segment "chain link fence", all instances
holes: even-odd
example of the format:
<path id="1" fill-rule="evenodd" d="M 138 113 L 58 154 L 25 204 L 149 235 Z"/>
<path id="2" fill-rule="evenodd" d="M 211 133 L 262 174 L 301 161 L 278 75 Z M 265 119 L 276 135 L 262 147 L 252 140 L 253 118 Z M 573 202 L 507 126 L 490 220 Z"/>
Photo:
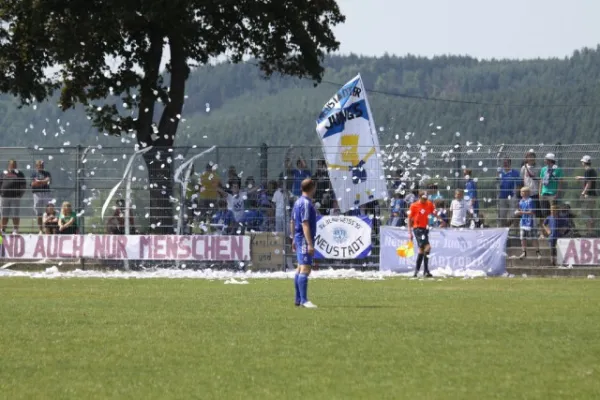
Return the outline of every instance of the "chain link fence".
<path id="1" fill-rule="evenodd" d="M 564 174 L 559 203 L 569 209 L 573 220 L 572 235 L 597 236 L 597 212 L 586 214 L 580 198 L 585 183 L 577 178 L 584 175 L 583 156 L 590 156 L 592 169 L 600 156 L 600 144 L 485 145 L 475 142 L 459 142 L 447 145 L 411 145 L 391 144 L 382 146 L 380 154 L 383 166 L 389 194 L 374 207 L 364 210 L 381 224 L 388 224 L 390 217 L 390 200 L 400 181 L 409 189 L 426 189 L 440 199 L 442 208 L 448 208 L 456 189 L 465 187 L 464 171 L 469 170 L 478 187 L 483 226 L 494 227 L 504 224 L 498 217 L 501 212 L 499 172 L 507 158 L 511 163 L 510 167 L 520 172 L 527 152 L 535 152 L 535 170 L 537 175 L 547 153 L 552 153 Z M 176 182 L 172 193 L 163 192 L 169 197 L 174 222 L 171 228 L 174 234 L 181 227 L 181 233 L 206 234 L 211 232 L 210 220 L 219 207 L 233 207 L 231 200 L 222 204 L 218 201 L 232 191 L 235 184 L 245 194 L 242 202 L 235 203 L 237 213 L 253 210 L 262 217 L 260 223 L 236 227 L 232 233 L 270 232 L 283 229 L 277 219 L 281 217 L 273 203 L 273 196 L 279 186 L 291 191 L 294 185 L 293 170 L 299 168 L 306 170 L 305 174 L 327 180 L 326 174 L 317 174 L 323 155 L 320 147 L 274 147 L 263 144 L 255 147 L 185 147 L 165 149 L 165 155 L 156 160 L 155 168 L 168 168 L 171 176 L 183 182 L 187 168 L 178 178 L 173 175 L 185 163 L 195 157 L 186 186 Z M 40 209 L 35 210 L 31 183 L 38 159 L 44 162 L 44 169 L 52 174 L 50 198 L 59 212 L 63 202 L 70 202 L 77 213 L 80 233 L 106 233 L 108 218 L 118 212 L 117 200 L 126 199 L 126 185 L 124 181 L 114 193 L 102 219 L 102 210 L 113 189 L 123 179 L 126 166 L 135 152 L 131 148 L 91 146 L 35 148 L 0 148 L 0 164 L 7 168 L 9 160 L 16 160 L 18 169 L 26 175 L 27 189 L 20 201 L 18 228 L 13 226 L 12 217 L 4 230 L 9 233 L 15 228 L 21 233 L 38 233 L 42 228 L 39 223 Z M 151 218 L 148 166 L 140 156 L 132 165 L 131 178 L 131 229 L 137 232 L 151 234 L 155 228 Z M 358 267 L 373 266 L 378 262 L 377 233 L 376 228 L 373 238 L 374 248 L 372 256 L 364 260 L 323 263 L 330 266 L 351 265 Z M 327 192 L 328 196 L 321 195 L 321 212 L 329 213 L 336 208 L 335 200 L 345 193 Z M 285 254 L 290 254 L 289 241 L 285 250 L 277 254 L 281 266 L 286 265 Z M 511 236 L 518 237 L 518 220 L 510 217 L 513 229 Z M 285 206 L 284 225 L 288 222 L 291 201 Z M 214 194 L 206 195 L 205 188 L 217 182 Z M 597 210 L 598 205 L 593 197 L 593 210 Z"/>

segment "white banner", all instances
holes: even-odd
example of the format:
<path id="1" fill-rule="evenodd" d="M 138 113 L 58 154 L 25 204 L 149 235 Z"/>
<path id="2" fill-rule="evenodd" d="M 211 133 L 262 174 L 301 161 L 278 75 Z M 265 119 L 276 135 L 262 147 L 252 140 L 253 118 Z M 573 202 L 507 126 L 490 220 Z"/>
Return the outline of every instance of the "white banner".
<path id="1" fill-rule="evenodd" d="M 569 239 L 566 238 L 557 240 L 557 260 L 559 265 L 600 265 L 600 239 L 585 238 L 577 239 Z"/>
<path id="2" fill-rule="evenodd" d="M 368 202 L 386 197 L 386 185 L 380 155 L 380 149 L 378 137 L 362 79 L 359 75 L 341 88 L 325 105 L 317 120 L 317 132 L 321 140 L 323 152 L 329 171 L 329 176 L 341 211 L 345 212 Z"/>
<path id="3" fill-rule="evenodd" d="M 250 236 L 191 235 L 184 236 L 172 235 L 5 235 L 3 243 L 3 257 L 9 259 L 76 259 L 80 258 L 122 260 L 188 260 L 211 261 L 235 261 L 250 260 Z"/>
<path id="4" fill-rule="evenodd" d="M 371 251 L 371 221 L 366 217 L 362 218 L 356 217 L 334 216 L 327 216 L 320 218 L 317 222 L 317 226 L 315 242 L 315 258 L 322 259 L 354 259 L 363 258 L 369 255 Z"/>

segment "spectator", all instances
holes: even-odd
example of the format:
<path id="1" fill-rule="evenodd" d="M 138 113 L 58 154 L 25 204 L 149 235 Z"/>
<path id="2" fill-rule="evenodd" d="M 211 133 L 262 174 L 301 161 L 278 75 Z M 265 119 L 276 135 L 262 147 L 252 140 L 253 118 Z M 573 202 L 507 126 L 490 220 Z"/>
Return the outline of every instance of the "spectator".
<path id="1" fill-rule="evenodd" d="M 438 187 L 438 185 L 436 183 L 428 185 L 429 199 L 429 200 L 433 202 L 438 199 L 443 199 L 443 197 L 440 193 Z"/>
<path id="2" fill-rule="evenodd" d="M 33 195 L 33 200 L 34 202 L 33 207 L 36 213 L 39 232 L 41 235 L 43 232 L 43 216 L 46 206 L 51 199 L 50 196 L 50 192 L 51 174 L 44 170 L 44 162 L 41 160 L 37 160 L 35 164 L 36 171 L 31 174 L 31 187 Z"/>
<path id="3" fill-rule="evenodd" d="M 332 194 L 332 189 L 328 172 L 327 166 L 325 160 L 321 159 L 317 161 L 317 169 L 315 173 L 311 179 L 316 183 L 315 202 L 320 204 L 320 208 L 318 211 L 323 215 L 329 213 L 325 210 L 332 207 L 327 207 L 327 204 L 329 204 Z"/>
<path id="4" fill-rule="evenodd" d="M 402 168 L 398 168 L 395 172 L 396 172 L 395 177 L 392 184 L 392 187 L 394 191 L 398 191 L 406 186 L 405 182 L 404 171 Z"/>
<path id="5" fill-rule="evenodd" d="M 550 214 L 545 220 L 543 224 L 544 229 L 547 235 L 549 243 L 551 250 L 551 263 L 553 266 L 556 265 L 556 259 L 557 251 L 556 246 L 559 235 L 558 222 L 558 215 L 556 206 L 551 202 L 550 209 Z"/>
<path id="6" fill-rule="evenodd" d="M 465 169 L 464 174 L 465 180 L 466 180 L 464 196 L 469 204 L 469 209 L 473 217 L 472 222 L 475 228 L 480 226 L 479 215 L 479 206 L 476 181 L 473 178 L 471 169 Z"/>
<path id="7" fill-rule="evenodd" d="M 498 210 L 498 220 L 501 227 L 510 227 L 514 218 L 514 214 L 517 202 L 517 190 L 520 178 L 520 173 L 516 170 L 512 168 L 512 160 L 506 157 L 503 161 L 503 167 L 498 171 L 499 189 L 500 189 L 498 199 L 499 203 Z"/>
<path id="8" fill-rule="evenodd" d="M 254 200 L 258 202 L 259 193 L 259 189 L 260 189 L 256 184 L 255 180 L 253 176 L 249 176 L 246 178 L 245 185 L 243 191 L 246 192 L 248 198 Z"/>
<path id="9" fill-rule="evenodd" d="M 228 176 L 227 191 L 231 193 L 232 188 L 234 184 L 237 184 L 238 188 L 241 188 L 242 182 L 241 178 L 239 176 L 236 170 L 236 167 L 232 165 L 232 166 L 229 167 L 228 172 Z"/>
<path id="10" fill-rule="evenodd" d="M 257 206 L 257 201 L 254 199 L 248 199 L 247 203 L 246 201 L 247 207 L 245 211 L 244 210 L 244 215 L 241 221 L 246 231 L 259 231 L 263 223 L 263 216 Z"/>
<path id="11" fill-rule="evenodd" d="M 214 171 L 212 163 L 207 163 L 205 170 L 200 177 L 200 192 L 198 197 L 199 210 L 207 215 L 212 214 L 219 196 L 220 179 L 216 171 Z"/>
<path id="12" fill-rule="evenodd" d="M 597 180 L 597 172 L 591 165 L 591 156 L 586 155 L 580 160 L 585 170 L 584 175 L 576 177 L 577 180 L 583 180 L 583 189 L 581 193 L 581 214 L 586 220 L 587 236 L 590 237 L 595 236 L 594 228 L 596 216 L 597 198 L 596 184 Z"/>
<path id="13" fill-rule="evenodd" d="M 411 186 L 411 191 L 405 196 L 405 200 L 407 204 L 408 208 L 418 199 L 419 185 L 417 182 L 413 182 Z"/>
<path id="14" fill-rule="evenodd" d="M 262 226 L 263 231 L 275 231 L 275 207 L 272 201 L 274 195 L 278 188 L 278 184 L 277 181 L 272 180 L 267 182 L 266 189 L 261 191 L 259 198 L 259 204 L 262 211 L 265 217 L 263 228 Z"/>
<path id="15" fill-rule="evenodd" d="M 537 239 L 537 234 L 535 230 L 535 207 L 533 199 L 530 196 L 531 191 L 529 187 L 525 186 L 520 190 L 521 197 L 516 215 L 520 217 L 520 235 L 522 250 L 522 252 L 518 259 L 523 259 L 527 257 L 527 242 L 528 240 L 532 241 L 536 249 L 536 254 L 538 259 L 541 259 L 541 254 L 539 250 L 539 243 Z"/>
<path id="16" fill-rule="evenodd" d="M 113 214 L 107 222 L 106 230 L 107 234 L 116 235 L 122 235 L 126 234 L 125 223 L 125 202 L 122 198 L 116 201 L 116 205 L 115 210 Z M 130 234 L 136 234 L 137 230 L 135 227 L 134 219 L 131 208 L 129 211 L 129 220 Z"/>
<path id="17" fill-rule="evenodd" d="M 78 234 L 78 229 L 77 218 L 76 214 L 72 209 L 71 202 L 63 202 L 58 220 L 58 234 Z"/>
<path id="18" fill-rule="evenodd" d="M 43 228 L 43 232 L 46 234 L 56 234 L 58 230 L 58 217 L 53 203 L 49 202 L 46 206 L 45 211 L 42 218 Z"/>
<path id="19" fill-rule="evenodd" d="M 429 226 L 434 227 L 447 226 L 448 222 L 448 213 L 446 208 L 445 202 L 440 196 L 433 201 L 435 208 L 437 211 L 437 215 L 439 219 L 430 214 L 429 219 Z"/>
<path id="20" fill-rule="evenodd" d="M 296 168 L 292 170 L 291 162 L 288 158 L 286 161 L 286 169 L 289 171 L 288 176 L 292 176 L 292 192 L 294 196 L 299 197 L 302 195 L 301 190 L 301 182 L 305 179 L 311 177 L 311 172 L 307 168 L 307 164 L 305 160 L 301 157 L 299 157 L 296 162 Z"/>
<path id="21" fill-rule="evenodd" d="M 18 234 L 20 219 L 20 200 L 24 194 L 26 189 L 26 182 L 24 174 L 17 169 L 17 162 L 14 160 L 9 160 L 8 165 L 8 169 L 1 174 L 0 179 L 0 195 L 2 199 L 1 208 L 2 214 L 1 229 L 4 234 L 10 217 L 12 217 L 13 227 L 13 234 Z"/>
<path id="22" fill-rule="evenodd" d="M 562 169 L 557 166 L 555 156 L 553 153 L 548 153 L 545 158 L 545 165 L 540 172 L 541 184 L 539 188 L 540 202 L 540 208 L 542 209 L 543 217 L 547 217 L 549 215 L 551 203 L 555 201 L 560 197 L 563 180 L 563 174 Z"/>
<path id="23" fill-rule="evenodd" d="M 455 196 L 451 203 L 450 208 L 451 219 L 450 222 L 450 226 L 456 228 L 462 228 L 466 227 L 467 223 L 467 214 L 470 208 L 470 204 L 464 198 L 464 191 L 461 189 L 457 189 L 455 192 Z"/>
<path id="24" fill-rule="evenodd" d="M 218 209 L 213 217 L 212 222 L 214 224 L 221 234 L 228 235 L 232 235 L 235 231 L 235 225 L 236 221 L 235 219 L 234 212 L 230 209 L 228 209 L 228 201 L 224 199 L 218 199 Z M 232 186 L 237 186 L 237 183 L 233 183 Z"/>
<path id="25" fill-rule="evenodd" d="M 226 201 L 228 205 L 228 209 L 232 211 L 236 222 L 241 222 L 244 216 L 245 202 L 248 197 L 246 192 L 241 192 L 238 184 L 234 182 L 231 186 L 232 193 L 227 195 Z"/>
<path id="26" fill-rule="evenodd" d="M 391 207 L 391 215 L 388 223 L 390 226 L 401 227 L 406 226 L 406 214 L 408 206 L 404 198 L 404 190 L 396 191 L 394 194 L 394 196 Z"/>
<path id="27" fill-rule="evenodd" d="M 279 186 L 273 195 L 271 200 L 275 207 L 275 232 L 285 232 L 289 225 L 286 221 L 290 219 L 286 217 L 286 209 L 289 210 L 289 205 L 291 194 L 285 187 L 285 183 L 283 179 L 280 179 L 278 186 Z"/>
<path id="28" fill-rule="evenodd" d="M 189 226 L 189 228 L 193 227 L 193 223 L 197 214 L 199 210 L 198 194 L 200 190 L 200 186 L 198 182 L 197 177 L 195 170 L 194 164 L 192 164 L 189 179 L 186 183 L 185 202 L 186 214 L 185 212 L 184 218 L 186 218 L 186 222 Z"/>
<path id="29" fill-rule="evenodd" d="M 521 168 L 520 175 L 524 185 L 530 189 L 530 198 L 533 200 L 535 212 L 535 216 L 539 221 L 539 226 L 541 226 L 542 220 L 541 221 L 542 215 L 540 205 L 539 193 L 540 173 L 539 168 L 536 167 L 536 155 L 533 148 L 526 153 L 524 162 Z"/>

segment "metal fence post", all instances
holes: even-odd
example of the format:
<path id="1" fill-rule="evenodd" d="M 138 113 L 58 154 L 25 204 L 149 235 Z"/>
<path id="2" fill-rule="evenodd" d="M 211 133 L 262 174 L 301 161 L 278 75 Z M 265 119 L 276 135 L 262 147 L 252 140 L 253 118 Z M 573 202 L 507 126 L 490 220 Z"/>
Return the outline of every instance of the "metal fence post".
<path id="1" fill-rule="evenodd" d="M 83 209 L 82 203 L 83 201 L 82 186 L 83 168 L 84 164 L 81 159 L 82 157 L 82 145 L 77 145 L 75 149 L 76 153 L 76 164 L 75 166 L 76 170 L 75 189 L 75 204 L 78 215 Z M 78 223 L 80 234 L 85 234 L 85 218 L 83 214 L 78 219 Z"/>

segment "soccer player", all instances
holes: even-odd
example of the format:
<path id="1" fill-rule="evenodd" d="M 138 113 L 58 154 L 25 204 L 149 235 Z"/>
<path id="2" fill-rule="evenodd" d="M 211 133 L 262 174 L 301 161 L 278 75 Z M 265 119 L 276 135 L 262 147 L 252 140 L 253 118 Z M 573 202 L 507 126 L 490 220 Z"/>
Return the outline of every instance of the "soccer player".
<path id="1" fill-rule="evenodd" d="M 292 233 L 292 250 L 296 252 L 298 265 L 295 277 L 295 305 L 307 308 L 316 308 L 318 307 L 308 300 L 307 296 L 308 278 L 312 267 L 314 252 L 314 242 L 316 234 L 316 211 L 313 205 L 312 199 L 316 190 L 316 184 L 309 177 L 301 182 L 301 189 L 302 195 L 295 202 L 292 212 L 292 218 L 290 222 L 290 229 Z"/>
<path id="2" fill-rule="evenodd" d="M 410 208 L 408 229 L 409 233 L 409 240 L 413 242 L 413 231 L 416 236 L 418 247 L 419 247 L 414 277 L 417 277 L 422 263 L 424 266 L 424 277 L 432 277 L 428 267 L 429 256 L 431 248 L 428 236 L 429 231 L 428 226 L 429 216 L 432 215 L 440 222 L 440 226 L 445 226 L 445 222 L 437 215 L 434 204 L 428 199 L 427 192 L 421 191 L 419 194 L 419 200 L 413 203 Z"/>

